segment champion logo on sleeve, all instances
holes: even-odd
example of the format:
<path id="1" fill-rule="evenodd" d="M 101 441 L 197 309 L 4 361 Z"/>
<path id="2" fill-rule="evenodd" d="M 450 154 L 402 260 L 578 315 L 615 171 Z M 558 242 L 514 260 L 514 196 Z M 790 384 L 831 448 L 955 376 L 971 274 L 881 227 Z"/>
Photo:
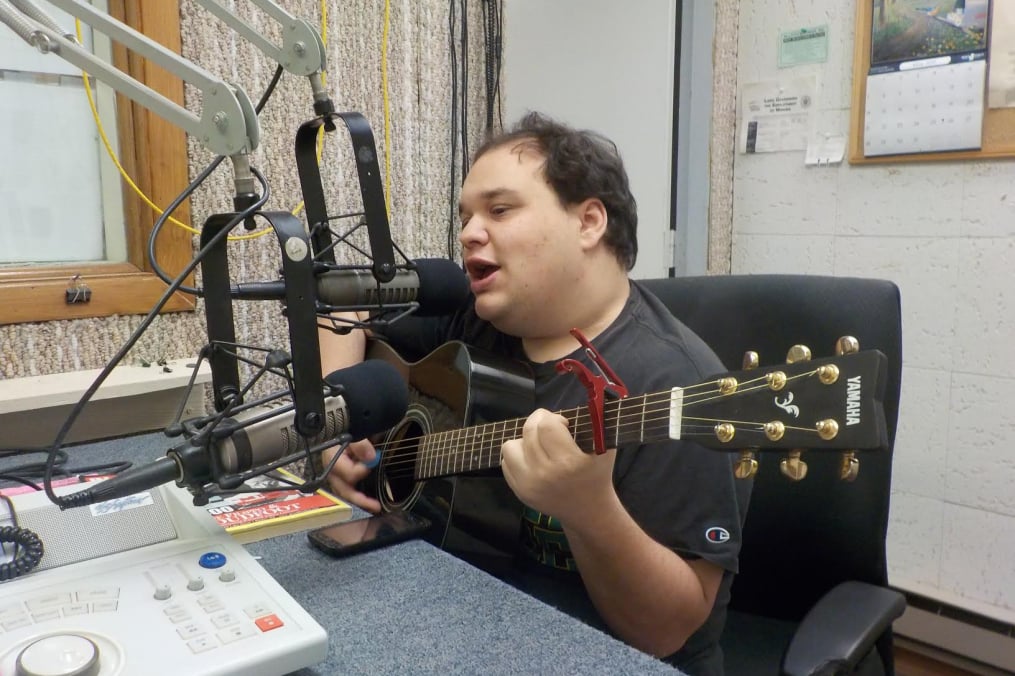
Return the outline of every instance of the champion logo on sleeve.
<path id="1" fill-rule="evenodd" d="M 715 526 L 708 528 L 705 532 L 705 536 L 708 542 L 715 544 L 719 544 L 727 542 L 731 538 L 729 531 L 722 527 Z"/>

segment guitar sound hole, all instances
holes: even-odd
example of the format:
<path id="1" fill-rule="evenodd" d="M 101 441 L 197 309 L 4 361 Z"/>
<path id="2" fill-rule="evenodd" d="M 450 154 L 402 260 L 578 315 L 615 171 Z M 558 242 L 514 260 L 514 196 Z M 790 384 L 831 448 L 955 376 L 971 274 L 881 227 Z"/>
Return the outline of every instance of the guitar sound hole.
<path id="1" fill-rule="evenodd" d="M 410 419 L 391 432 L 385 442 L 381 465 L 381 501 L 393 508 L 407 508 L 406 503 L 413 499 L 417 487 L 415 478 L 416 460 L 418 453 L 418 445 L 425 432 L 418 422 Z"/>

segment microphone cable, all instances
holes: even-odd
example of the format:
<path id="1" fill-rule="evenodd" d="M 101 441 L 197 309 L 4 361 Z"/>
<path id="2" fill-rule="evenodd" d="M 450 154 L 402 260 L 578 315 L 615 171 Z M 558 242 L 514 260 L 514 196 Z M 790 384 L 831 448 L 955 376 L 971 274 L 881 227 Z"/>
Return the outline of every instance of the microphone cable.
<path id="1" fill-rule="evenodd" d="M 47 459 L 44 481 L 44 488 L 49 499 L 63 510 L 74 506 L 63 497 L 55 495 L 52 485 L 52 477 L 58 450 L 62 448 L 63 442 L 87 403 L 98 389 L 158 316 L 160 311 L 183 284 L 184 280 L 193 272 L 209 252 L 223 241 L 231 230 L 246 219 L 255 215 L 271 196 L 270 186 L 260 171 L 251 166 L 252 172 L 261 185 L 262 194 L 257 201 L 238 213 L 196 253 L 194 257 L 171 282 L 163 294 L 117 352 L 100 372 L 69 413 L 50 448 Z"/>
<path id="2" fill-rule="evenodd" d="M 19 527 L 16 510 L 12 501 L 8 496 L 0 494 L 0 498 L 7 505 L 12 525 L 0 527 L 0 551 L 6 556 L 6 548 L 3 544 L 9 542 L 14 544 L 12 560 L 0 564 L 0 582 L 4 582 L 26 574 L 35 568 L 40 562 L 44 553 L 43 543 L 37 534 L 30 530 Z"/>

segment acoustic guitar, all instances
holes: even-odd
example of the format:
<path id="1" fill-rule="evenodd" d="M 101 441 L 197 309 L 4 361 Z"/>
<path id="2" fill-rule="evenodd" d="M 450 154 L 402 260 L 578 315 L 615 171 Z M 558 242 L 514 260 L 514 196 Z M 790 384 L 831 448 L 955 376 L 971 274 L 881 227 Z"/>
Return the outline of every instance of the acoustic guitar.
<path id="1" fill-rule="evenodd" d="M 476 547 L 516 541 L 521 507 L 500 477 L 500 448 L 505 441 L 520 437 L 526 416 L 534 409 L 534 384 L 526 365 L 456 342 L 446 343 L 418 362 L 407 362 L 387 344 L 372 340 L 366 357 L 387 361 L 402 373 L 410 390 L 410 405 L 404 419 L 374 444 L 383 454 L 365 489 L 378 498 L 385 510 L 414 510 L 436 523 L 428 539 L 434 544 L 452 550 Z M 800 474 L 799 449 L 843 452 L 847 461 L 858 451 L 888 448 L 888 439 L 882 402 L 886 376 L 886 357 L 876 350 L 854 351 L 827 358 L 810 359 L 806 348 L 798 347 L 799 361 L 721 374 L 704 381 L 663 391 L 606 400 L 602 416 L 606 445 L 612 447 L 672 439 L 690 440 L 713 450 L 740 452 L 747 464 L 737 463 L 737 472 L 749 478 L 755 451 L 782 450 L 791 453 L 783 472 Z M 587 405 L 558 412 L 567 418 L 578 447 L 590 452 L 593 448 L 592 424 Z M 500 511 L 500 520 L 480 519 L 480 515 Z"/>

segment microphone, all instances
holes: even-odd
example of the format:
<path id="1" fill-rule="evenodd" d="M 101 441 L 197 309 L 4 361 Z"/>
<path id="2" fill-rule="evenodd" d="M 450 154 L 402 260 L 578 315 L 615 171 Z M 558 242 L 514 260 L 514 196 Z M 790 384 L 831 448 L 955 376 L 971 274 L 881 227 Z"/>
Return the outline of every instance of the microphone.
<path id="1" fill-rule="evenodd" d="M 327 385 L 358 394 L 353 397 L 335 396 L 325 397 L 325 421 L 322 431 L 307 441 L 312 447 L 347 432 L 354 441 L 388 430 L 400 421 L 408 409 L 408 388 L 404 379 L 394 366 L 381 360 L 368 360 L 354 366 L 333 372 L 324 378 Z M 214 443 L 224 470 L 230 473 L 244 472 L 258 466 L 271 463 L 304 447 L 303 439 L 296 430 L 293 410 L 283 415 L 270 415 L 273 411 L 291 402 L 283 400 L 247 409 L 231 420 L 239 423 L 261 417 L 259 421 L 237 429 L 226 437 Z"/>
<path id="2" fill-rule="evenodd" d="M 62 507 L 77 507 L 127 496 L 173 481 L 183 485 L 197 481 L 203 484 L 215 479 L 210 472 L 211 463 L 205 450 L 216 454 L 225 472 L 234 474 L 272 463 L 303 448 L 303 438 L 296 432 L 293 409 L 279 414 L 276 410 L 290 402 L 282 401 L 253 407 L 224 422 L 236 424 L 255 419 L 249 426 L 236 428 L 220 439 L 214 439 L 205 447 L 186 445 L 170 450 L 166 456 L 146 465 L 129 469 L 88 489 L 64 496 Z M 406 381 L 394 366 L 382 360 L 369 360 L 329 374 L 324 379 L 329 386 L 353 394 L 325 397 L 326 421 L 323 431 L 307 442 L 312 447 L 345 433 L 357 440 L 385 431 L 396 425 L 407 412 L 409 396 Z"/>
<path id="3" fill-rule="evenodd" d="M 469 284 L 466 276 L 456 262 L 441 258 L 413 260 L 411 269 L 398 269 L 390 282 L 378 283 L 369 270 L 330 270 L 316 277 L 317 298 L 325 304 L 338 307 L 363 306 L 380 306 L 418 302 L 419 306 L 416 314 L 420 316 L 434 316 L 450 314 L 462 306 L 469 294 Z M 231 297 L 244 300 L 268 300 L 285 298 L 285 281 L 241 283 L 231 286 Z"/>

